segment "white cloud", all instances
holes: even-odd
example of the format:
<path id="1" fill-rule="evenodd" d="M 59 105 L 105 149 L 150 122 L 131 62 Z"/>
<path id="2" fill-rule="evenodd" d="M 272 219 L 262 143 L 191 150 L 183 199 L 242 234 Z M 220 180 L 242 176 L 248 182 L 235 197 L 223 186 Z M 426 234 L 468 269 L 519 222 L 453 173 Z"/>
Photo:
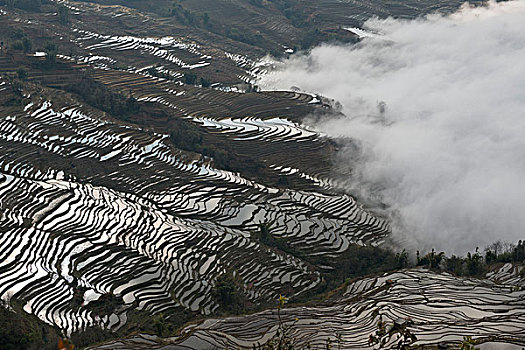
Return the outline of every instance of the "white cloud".
<path id="1" fill-rule="evenodd" d="M 464 7 L 456 13 L 447 17 L 435 15 L 412 21 L 389 19 L 368 21 L 364 29 L 385 34 L 382 38 L 366 38 L 357 46 L 342 46 L 326 45 L 315 48 L 307 55 L 296 55 L 283 62 L 278 69 L 263 78 L 260 85 L 273 89 L 288 89 L 292 86 L 333 98 L 342 103 L 346 117 L 320 121 L 316 127 L 333 136 L 345 136 L 356 140 L 362 148 L 354 179 L 364 191 L 372 189 L 390 206 L 391 212 L 400 214 L 394 229 L 394 237 L 422 249 L 433 247 L 455 253 L 463 253 L 477 246 L 482 247 L 498 239 L 516 241 L 525 235 L 525 0 L 489 4 L 481 8 Z M 377 104 L 383 101 L 387 105 L 382 114 Z"/>

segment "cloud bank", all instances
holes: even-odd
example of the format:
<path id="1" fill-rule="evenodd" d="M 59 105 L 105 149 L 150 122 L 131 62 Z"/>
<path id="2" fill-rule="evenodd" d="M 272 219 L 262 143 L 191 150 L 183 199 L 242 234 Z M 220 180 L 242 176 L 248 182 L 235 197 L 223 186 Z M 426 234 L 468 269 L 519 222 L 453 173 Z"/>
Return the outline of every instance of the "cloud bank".
<path id="1" fill-rule="evenodd" d="M 346 117 L 318 122 L 316 128 L 333 136 L 351 137 L 360 147 L 358 161 L 354 166 L 353 186 L 365 192 L 371 191 L 389 206 L 394 222 L 394 238 L 403 244 L 421 249 L 435 248 L 461 254 L 478 246 L 483 247 L 499 239 L 514 241 L 525 237 L 525 1 L 491 2 L 485 7 L 471 8 L 466 6 L 450 16 L 433 15 L 410 21 L 390 19 L 367 21 L 365 30 L 384 35 L 364 38 L 357 46 L 326 45 L 315 48 L 307 55 L 295 55 L 278 65 L 276 70 L 261 79 L 261 87 L 269 89 L 288 89 L 292 86 L 338 100 Z M 355 154 L 348 155 L 342 159 L 355 158 Z"/>

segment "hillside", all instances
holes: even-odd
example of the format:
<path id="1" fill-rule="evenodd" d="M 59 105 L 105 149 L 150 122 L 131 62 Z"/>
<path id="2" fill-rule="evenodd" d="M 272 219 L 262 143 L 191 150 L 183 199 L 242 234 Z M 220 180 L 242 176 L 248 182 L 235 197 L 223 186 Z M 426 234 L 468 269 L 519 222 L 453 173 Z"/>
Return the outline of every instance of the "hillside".
<path id="1" fill-rule="evenodd" d="M 508 260 L 514 281 L 486 275 L 493 263 L 483 269 L 450 275 L 429 264 L 428 270 L 413 269 L 393 272 L 410 266 L 405 255 L 386 248 L 391 228 L 387 217 L 342 187 L 342 179 L 351 175 L 353 165 L 342 167 L 336 162 L 339 148 L 350 141 L 332 139 L 305 126 L 307 117 L 339 114 L 333 99 L 294 91 L 260 91 L 256 79 L 273 67 L 268 54 L 281 57 L 326 41 L 353 43 L 360 39 L 344 28 L 358 26 L 373 16 L 412 18 L 437 10 L 452 11 L 461 1 L 415 2 L 271 0 L 98 1 L 14 1 L 0 1 L 0 258 L 0 297 L 17 321 L 13 334 L 1 334 L 11 348 L 56 348 L 57 336 L 71 339 L 78 349 L 102 343 L 99 349 L 184 348 L 249 348 L 273 337 L 279 326 L 272 308 L 281 294 L 295 305 L 283 312 L 287 318 L 299 317 L 292 330 L 305 347 L 310 338 L 321 347 L 330 336 L 344 336 L 347 348 L 364 347 L 384 304 L 392 303 L 387 322 L 397 321 L 396 316 L 413 318 L 422 345 L 437 345 L 436 334 L 455 347 L 464 335 L 523 344 L 523 276 L 519 276 L 523 256 Z M 440 308 L 445 301 L 458 309 L 451 320 L 438 312 L 434 326 L 421 315 L 429 307 Z M 417 291 L 436 285 L 437 293 L 416 297 Z M 450 299 L 432 302 L 442 290 Z M 403 301 L 415 299 L 405 315 Z M 480 305 L 472 306 L 468 298 L 475 295 Z M 492 310 L 479 315 L 479 308 Z M 346 325 L 357 324 L 359 331 Z"/>
<path id="2" fill-rule="evenodd" d="M 165 339 L 143 335 L 131 337 L 123 342 L 113 342 L 91 349 L 135 349 L 230 348 L 247 349 L 264 344 L 274 337 L 278 339 L 278 331 L 286 332 L 288 339 L 294 339 L 295 348 L 351 348 L 355 349 L 376 348 L 422 348 L 431 349 L 462 348 L 468 345 L 461 336 L 475 339 L 470 346 L 482 344 L 489 349 L 498 345 L 506 349 L 521 349 L 523 342 L 523 308 L 519 308 L 524 291 L 518 292 L 515 287 L 524 285 L 523 277 L 517 276 L 517 269 L 508 264 L 492 273 L 487 280 L 461 279 L 448 274 L 438 274 L 422 269 L 404 270 L 375 277 L 360 279 L 347 284 L 339 296 L 332 298 L 317 306 L 288 307 L 280 310 L 270 310 L 241 318 L 211 319 L 184 329 L 180 337 Z"/>

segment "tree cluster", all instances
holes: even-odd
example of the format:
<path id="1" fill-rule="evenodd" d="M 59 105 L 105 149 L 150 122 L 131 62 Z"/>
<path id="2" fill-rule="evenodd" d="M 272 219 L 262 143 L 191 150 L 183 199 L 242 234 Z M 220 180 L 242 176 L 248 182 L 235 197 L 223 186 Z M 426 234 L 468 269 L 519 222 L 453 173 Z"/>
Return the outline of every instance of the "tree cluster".
<path id="1" fill-rule="evenodd" d="M 445 271 L 452 273 L 459 276 L 469 276 L 482 277 L 489 269 L 490 265 L 501 263 L 521 263 L 525 262 L 525 242 L 521 240 L 516 245 L 514 244 L 498 241 L 487 247 L 484 255 L 480 252 L 478 247 L 473 253 L 469 252 L 465 257 L 459 257 L 455 255 L 447 257 L 444 252 L 435 253 L 434 249 L 429 253 L 422 256 L 417 251 L 417 266 L 423 266 L 431 269 Z"/>
<path id="2" fill-rule="evenodd" d="M 90 105 L 105 112 L 109 113 L 114 116 L 123 118 L 127 117 L 131 114 L 138 112 L 140 108 L 140 104 L 131 95 L 127 97 L 121 94 L 110 91 L 106 86 L 87 77 L 83 77 L 79 83 L 72 84 L 67 86 L 66 90 L 77 94 Z"/>
<path id="3" fill-rule="evenodd" d="M 9 7 L 8 8 L 12 9 L 16 8 L 28 11 L 39 12 L 41 11 L 42 1 L 43 0 L 3 0 L 5 1 L 0 1 L 0 5 L 6 5 Z"/>
<path id="4" fill-rule="evenodd" d="M 28 53 L 32 51 L 33 45 L 32 41 L 27 36 L 22 30 L 16 30 L 12 32 L 11 37 L 12 40 L 10 45 L 10 49 L 18 51 L 23 51 L 24 53 Z"/>
<path id="5" fill-rule="evenodd" d="M 69 8 L 64 5 L 60 4 L 57 5 L 57 10 L 59 21 L 62 24 L 67 24 L 70 22 L 69 9 Z"/>
<path id="6" fill-rule="evenodd" d="M 242 284 L 230 271 L 217 277 L 216 281 L 211 293 L 216 302 L 220 305 L 220 311 L 229 314 L 240 314 L 246 312 L 247 304 L 247 300 L 243 292 L 243 288 Z"/>
<path id="7" fill-rule="evenodd" d="M 21 349 L 34 350 L 56 349 L 59 339 L 55 330 L 36 317 L 26 313 L 20 309 L 15 312 L 11 310 L 0 300 L 0 348 L 7 350 L 17 350 Z M 18 309 L 18 306 L 14 306 Z"/>
<path id="8" fill-rule="evenodd" d="M 300 4 L 295 0 L 270 0 L 284 15 L 291 22 L 294 27 L 298 28 L 302 28 L 308 26 L 308 17 L 310 15 L 306 12 L 304 4 Z"/>
<path id="9" fill-rule="evenodd" d="M 169 14 L 171 17 L 175 17 L 180 23 L 189 25 L 193 26 L 197 26 L 204 22 L 209 23 L 209 17 L 208 15 L 206 21 L 195 14 L 189 10 L 185 9 L 179 4 L 174 4 L 174 5 Z"/>
<path id="10" fill-rule="evenodd" d="M 520 239 L 516 245 L 506 242 L 498 241 L 492 244 L 486 248 L 485 253 L 485 259 L 487 264 L 496 263 L 521 262 L 525 262 L 525 241 Z"/>

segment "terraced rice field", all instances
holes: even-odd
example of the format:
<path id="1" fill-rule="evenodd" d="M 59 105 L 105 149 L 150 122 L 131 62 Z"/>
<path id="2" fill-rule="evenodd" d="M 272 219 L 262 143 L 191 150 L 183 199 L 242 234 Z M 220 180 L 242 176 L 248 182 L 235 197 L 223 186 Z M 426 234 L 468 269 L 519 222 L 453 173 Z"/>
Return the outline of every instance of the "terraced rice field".
<path id="1" fill-rule="evenodd" d="M 326 138 L 299 125 L 300 117 L 310 113 L 316 100 L 311 96 L 291 92 L 237 93 L 185 85 L 179 81 L 183 71 L 204 69 L 217 60 L 193 41 L 181 38 L 105 35 L 74 27 L 69 40 L 86 54 L 80 55 L 59 55 L 60 60 L 77 62 L 61 76 L 60 87 L 79 71 L 94 68 L 93 77 L 115 91 L 129 92 L 140 102 L 154 103 L 169 111 L 170 118 L 183 118 L 202 129 L 207 136 L 206 141 L 229 145 L 242 151 L 244 157 L 260 160 L 275 177 L 296 178 L 295 185 L 276 187 L 214 166 L 213 159 L 175 148 L 161 127 L 145 128 L 115 120 L 69 96 L 56 91 L 36 89 L 24 94 L 22 106 L 2 108 L 0 116 L 0 299 L 22 301 L 24 310 L 69 334 L 94 326 L 116 331 L 126 324 L 128 312 L 137 309 L 156 314 L 182 309 L 207 315 L 219 307 L 211 294 L 218 276 L 230 271 L 242 282 L 243 292 L 254 305 L 268 302 L 281 292 L 295 297 L 317 287 L 321 281 L 320 270 L 291 255 L 279 253 L 260 244 L 256 236 L 260 224 L 271 224 L 273 236 L 284 238 L 294 248 L 318 256 L 334 257 L 346 250 L 350 244 L 377 245 L 390 232 L 387 222 L 368 213 L 351 196 L 333 190 Z M 254 63 L 243 55 L 220 53 L 240 75 L 255 76 Z M 90 305 L 105 298 L 116 298 L 116 306 L 103 312 L 95 311 Z M 11 82 L 2 78 L 0 86 L 6 100 L 12 96 Z M 170 80 L 155 77 L 147 73 L 150 67 L 169 74 Z M 31 80 L 37 82 L 48 79 L 45 72 L 30 72 Z M 90 6 L 70 9 L 85 15 Z M 126 62 L 128 68 L 115 70 L 114 65 Z M 11 62 L 7 57 L 2 64 L 11 69 Z"/>
<path id="2" fill-rule="evenodd" d="M 182 308 L 208 315 L 218 307 L 210 294 L 217 276 L 231 270 L 243 281 L 245 295 L 254 303 L 267 302 L 286 290 L 289 296 L 299 295 L 317 286 L 321 281 L 319 272 L 298 258 L 276 252 L 261 245 L 253 235 L 260 223 L 273 223 L 272 235 L 286 238 L 293 246 L 315 255 L 336 256 L 346 250 L 350 243 L 378 245 L 388 232 L 388 223 L 365 212 L 348 194 L 329 193 L 330 184 L 310 173 L 275 162 L 270 169 L 284 175 L 296 172 L 312 180 L 318 191 L 276 188 L 244 178 L 239 174 L 214 168 L 207 158 L 174 148 L 165 135 L 115 121 L 94 110 L 69 103 L 62 105 L 36 96 L 26 97 L 24 107 L 3 117 L 0 123 L 0 200 L 2 237 L 0 241 L 0 297 L 4 300 L 15 298 L 24 301 L 24 310 L 63 330 L 68 334 L 93 326 L 116 330 L 125 325 L 129 308 L 149 311 L 154 314 Z M 321 136 L 283 118 L 194 118 L 196 125 L 243 144 L 296 145 L 311 147 L 323 142 Z M 114 296 L 120 300 L 118 307 L 106 314 L 93 313 L 88 304 L 104 296 Z"/>
<path id="3" fill-rule="evenodd" d="M 441 0 L 437 1 L 417 0 L 401 1 L 367 0 L 363 1 L 351 0 L 322 0 L 322 5 L 317 7 L 317 14 L 319 22 L 326 23 L 335 23 L 350 26 L 361 26 L 367 20 L 373 17 L 386 18 L 390 16 L 397 18 L 411 19 L 431 13 L 438 12 L 445 13 L 454 11 L 465 2 L 461 0 Z M 477 3 L 477 1 L 470 1 L 470 3 Z"/>
<path id="4" fill-rule="evenodd" d="M 215 36 L 187 35 L 192 31 L 123 7 L 70 2 L 71 30 L 61 32 L 49 13 L 20 15 L 0 10 L 0 28 L 23 24 L 38 38 L 55 38 L 61 45 L 58 69 L 49 71 L 36 69 L 26 54 L 0 56 L 0 195 L 0 300 L 21 302 L 23 309 L 68 335 L 94 326 L 115 332 L 124 327 L 137 309 L 153 315 L 187 312 L 198 317 L 211 315 L 221 307 L 213 293 L 219 277 L 229 273 L 239 280 L 243 296 L 255 306 L 269 305 L 282 293 L 291 298 L 314 292 L 323 285 L 322 273 L 336 269 L 337 259 L 353 245 L 380 246 L 391 232 L 388 221 L 365 208 L 338 183 L 349 170 L 334 167 L 335 142 L 302 124 L 305 116 L 322 114 L 331 108 L 315 96 L 289 91 L 250 92 L 253 82 L 271 66 L 271 60 L 261 61 L 262 51 L 250 58 L 245 47 L 236 51 L 230 41 L 215 43 Z M 458 341 L 458 334 L 484 338 L 497 334 L 500 340 L 522 343 L 525 331 L 524 292 L 512 289 L 525 284 L 516 267 L 507 265 L 484 280 L 467 280 L 416 269 L 350 283 L 345 295 L 317 307 L 297 307 L 283 310 L 283 318 L 303 345 L 325 346 L 328 339 L 339 337 L 341 348 L 366 348 L 380 316 L 389 324 L 408 318 L 419 345 Z M 106 344 L 99 349 L 152 349 L 252 348 L 274 336 L 278 325 L 275 311 L 269 310 L 252 316 L 210 320 L 186 328 L 180 337 L 165 339 L 145 335 Z M 86 76 L 115 93 L 131 96 L 153 113 L 118 120 L 62 90 Z M 230 171 L 204 152 L 181 150 L 166 127 L 174 120 L 186 122 L 200 132 L 205 146 L 220 150 L 227 149 L 241 164 L 239 171 Z M 360 15 L 333 22 L 350 27 L 360 25 L 366 16 L 391 11 L 373 2 L 324 1 L 317 15 L 330 17 L 331 9 L 358 8 Z M 266 246 L 258 235 L 261 224 L 270 225 L 272 238 L 300 253 L 294 255 Z M 257 26 L 271 28 L 277 38 L 294 34 L 288 23 L 258 18 Z M 21 91 L 5 75 L 16 75 L 17 65 L 26 63 L 29 73 Z M 210 88 L 184 83 L 186 73 L 215 77 Z M 327 263 L 316 267 L 298 255 L 325 259 Z M 397 339 L 383 339 L 390 347 Z M 402 6 L 427 6 L 408 3 Z"/>
<path id="5" fill-rule="evenodd" d="M 423 270 L 406 270 L 377 277 L 360 279 L 348 285 L 342 297 L 318 307 L 302 307 L 286 308 L 281 311 L 282 323 L 291 326 L 290 337 L 295 339 L 297 348 L 325 349 L 328 343 L 334 348 L 349 349 L 370 349 L 379 347 L 370 342 L 370 335 L 376 334 L 379 320 L 386 324 L 386 330 L 404 325 L 417 339 L 410 345 L 417 346 L 459 345 L 465 335 L 477 340 L 485 340 L 491 343 L 502 344 L 504 348 L 521 348 L 512 344 L 525 344 L 525 314 L 524 305 L 525 291 L 517 291 L 515 286 L 524 286 L 525 280 L 516 272 L 520 269 L 509 264 L 484 280 L 459 279 L 448 274 L 438 274 Z M 249 316 L 220 319 L 210 319 L 184 329 L 180 337 L 164 339 L 146 335 L 140 335 L 122 341 L 109 343 L 92 349 L 249 349 L 265 343 L 275 335 L 279 324 L 277 311 L 271 310 Z M 395 348 L 402 337 L 396 334 L 379 337 L 383 344 L 383 348 Z"/>
<path id="6" fill-rule="evenodd" d="M 87 50 L 93 52 L 107 52 L 120 51 L 120 55 L 128 51 L 138 50 L 143 53 L 159 58 L 166 64 L 174 65 L 183 69 L 191 69 L 201 68 L 209 65 L 212 57 L 201 53 L 197 44 L 193 43 L 186 43 L 173 37 L 165 37 L 159 38 L 147 37 L 143 38 L 130 36 L 117 36 L 103 35 L 78 29 L 73 32 L 78 32 L 79 36 L 76 42 Z"/>

